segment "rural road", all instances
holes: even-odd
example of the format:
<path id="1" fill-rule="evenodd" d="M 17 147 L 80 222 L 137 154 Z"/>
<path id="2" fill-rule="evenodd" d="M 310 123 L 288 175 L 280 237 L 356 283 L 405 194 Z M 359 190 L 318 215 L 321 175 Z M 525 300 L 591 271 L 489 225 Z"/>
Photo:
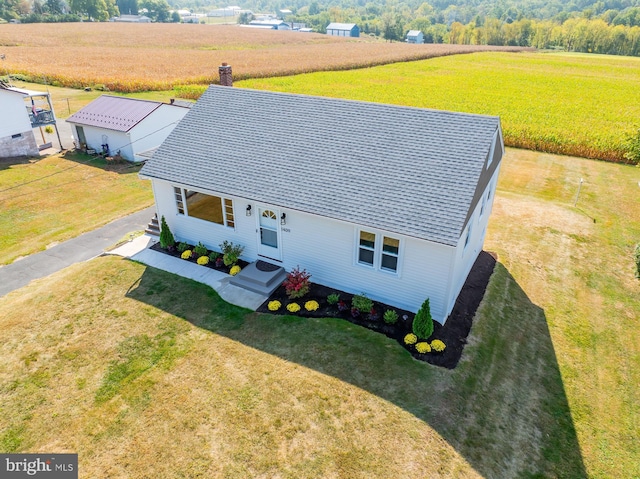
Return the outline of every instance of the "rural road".
<path id="1" fill-rule="evenodd" d="M 61 243 L 44 251 L 31 255 L 7 265 L 0 267 L 0 297 L 26 285 L 33 280 L 47 276 L 72 264 L 88 260 L 102 254 L 105 248 L 113 245 L 121 239 L 128 233 L 145 229 L 155 212 L 155 205 L 114 221 L 102 227 Z"/>

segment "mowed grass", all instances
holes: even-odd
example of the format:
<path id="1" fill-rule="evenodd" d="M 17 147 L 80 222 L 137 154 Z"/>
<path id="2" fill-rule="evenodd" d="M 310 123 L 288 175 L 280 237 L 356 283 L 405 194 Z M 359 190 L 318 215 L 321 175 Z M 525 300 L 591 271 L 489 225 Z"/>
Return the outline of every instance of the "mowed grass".
<path id="1" fill-rule="evenodd" d="M 0 449 L 4 451 L 61 451 L 79 452 L 81 477 L 363 477 L 494 477 L 636 478 L 640 474 L 638 441 L 640 361 L 638 341 L 640 309 L 638 282 L 633 276 L 631 248 L 640 235 L 640 206 L 637 201 L 638 168 L 509 149 L 503 168 L 485 249 L 498 251 L 499 260 L 461 362 L 453 372 L 414 361 L 393 341 L 340 320 L 313 320 L 257 314 L 226 304 L 206 286 L 123 259 L 108 257 L 77 265 L 0 298 L 0 325 L 4 339 L 0 347 Z M 572 207 L 579 178 L 585 179 L 577 208 Z"/>
<path id="2" fill-rule="evenodd" d="M 605 160 L 624 161 L 625 139 L 640 127 L 640 59 L 629 57 L 526 52 L 516 53 L 484 52 L 461 56 L 450 56 L 341 72 L 321 72 L 280 78 L 254 79 L 238 82 L 236 86 L 280 91 L 466 112 L 501 116 L 505 144 L 511 146 Z"/>
<path id="3" fill-rule="evenodd" d="M 154 24 L 136 25 L 120 23 L 87 23 L 0 25 L 0 44 L 6 57 L 1 66 L 6 72 L 26 74 L 39 79 L 44 77 L 47 83 L 77 88 L 105 84 L 110 90 L 124 92 L 155 90 L 169 90 L 181 84 L 198 84 L 205 85 L 218 82 L 218 66 L 225 61 L 234 67 L 234 78 L 262 77 L 325 70 L 345 69 L 475 51 L 498 50 L 521 50 L 521 47 L 501 47 L 457 45 L 409 45 L 401 42 L 389 43 L 365 37 L 352 39 L 315 34 L 242 28 L 231 25 Z"/>
<path id="4" fill-rule="evenodd" d="M 0 264 L 7 264 L 19 257 L 34 253 L 56 243 L 94 229 L 111 221 L 149 206 L 153 205 L 153 195 L 149 183 L 138 178 L 139 166 L 126 165 L 107 165 L 104 159 L 96 158 L 79 153 L 69 152 L 63 155 L 55 155 L 40 159 L 0 161 L 0 207 L 2 211 L 0 218 Z"/>

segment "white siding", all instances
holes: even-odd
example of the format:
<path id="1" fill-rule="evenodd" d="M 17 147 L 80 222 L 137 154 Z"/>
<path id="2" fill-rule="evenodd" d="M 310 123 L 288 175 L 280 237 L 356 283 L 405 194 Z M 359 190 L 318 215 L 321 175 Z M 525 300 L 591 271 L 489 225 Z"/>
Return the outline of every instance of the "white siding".
<path id="1" fill-rule="evenodd" d="M 189 109 L 187 108 L 163 104 L 133 128 L 130 130 L 130 140 L 132 143 L 132 156 L 131 160 L 140 162 L 143 158 L 137 156 L 138 153 L 157 147 L 164 141 L 179 121 L 185 116 Z"/>
<path id="2" fill-rule="evenodd" d="M 280 227 L 279 242 L 282 253 L 282 264 L 287 271 L 299 265 L 312 274 L 312 281 L 352 293 L 365 293 L 370 297 L 396 307 L 416 312 L 425 299 L 429 297 L 433 318 L 440 322 L 446 320 L 448 276 L 455 252 L 454 248 L 364 227 L 366 231 L 377 233 L 377 241 L 382 241 L 382 234 L 400 240 L 400 260 L 397 274 L 370 268 L 356 263 L 358 227 L 348 223 L 272 206 L 279 218 L 282 212 L 286 213 L 286 225 Z M 235 197 L 228 197 L 233 200 L 235 221 L 234 229 L 178 214 L 175 203 L 173 185 L 163 181 L 153 180 L 159 218 L 163 215 L 177 240 L 194 244 L 200 241 L 211 249 L 219 250 L 218 246 L 224 239 L 246 246 L 242 259 L 252 261 L 258 258 L 258 207 L 267 205 Z M 246 217 L 246 206 L 252 204 L 252 216 Z"/>
<path id="3" fill-rule="evenodd" d="M 120 150 L 122 156 L 129 160 L 133 160 L 133 154 L 128 133 L 90 126 L 73 124 L 75 128 L 82 127 L 85 136 L 87 147 L 96 150 L 97 153 L 102 151 L 102 144 L 106 142 L 109 146 L 110 154 L 115 155 Z M 74 137 L 78 142 L 78 136 L 76 131 Z"/>
<path id="4" fill-rule="evenodd" d="M 30 121 L 22 95 L 17 93 L 0 90 L 0 110 L 3 114 L 0 114 L 0 138 L 32 130 Z"/>
<path id="5" fill-rule="evenodd" d="M 494 173 L 468 222 L 467 226 L 463 232 L 458 244 L 453 265 L 448 296 L 448 306 L 447 315 L 450 313 L 472 267 L 475 261 L 483 248 L 489 218 L 491 213 L 494 200 L 499 172 L 499 168 L 497 168 Z M 469 228 L 471 228 L 471 232 L 468 243 L 465 249 L 465 242 Z"/>

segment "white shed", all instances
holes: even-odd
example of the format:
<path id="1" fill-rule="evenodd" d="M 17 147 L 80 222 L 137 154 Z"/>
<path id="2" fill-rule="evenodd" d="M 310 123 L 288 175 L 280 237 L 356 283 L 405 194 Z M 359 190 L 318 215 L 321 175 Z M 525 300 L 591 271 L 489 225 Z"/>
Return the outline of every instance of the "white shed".
<path id="1" fill-rule="evenodd" d="M 195 244 L 199 242 L 214 250 L 224 239 L 245 246 L 243 258 L 248 261 L 259 259 L 290 270 L 299 265 L 313 275 L 313 281 L 351 293 L 365 293 L 372 299 L 415 312 L 428 297 L 434 319 L 444 324 L 482 247 L 494 196 L 499 169 L 504 150 L 500 120 L 496 117 L 243 89 L 211 85 L 141 170 L 140 177 L 152 180 L 158 218 L 164 216 L 177 240 Z M 270 148 L 264 149 L 264 139 L 269 139 Z M 206 215 L 199 207 L 207 203 Z"/>
<path id="2" fill-rule="evenodd" d="M 189 109 L 185 102 L 166 103 L 107 95 L 102 95 L 68 118 L 67 123 L 71 124 L 77 148 L 88 148 L 111 155 L 119 154 L 129 161 L 144 161 L 146 157 L 140 156 L 140 152 L 147 151 L 160 145 L 178 123 L 186 114 Z"/>

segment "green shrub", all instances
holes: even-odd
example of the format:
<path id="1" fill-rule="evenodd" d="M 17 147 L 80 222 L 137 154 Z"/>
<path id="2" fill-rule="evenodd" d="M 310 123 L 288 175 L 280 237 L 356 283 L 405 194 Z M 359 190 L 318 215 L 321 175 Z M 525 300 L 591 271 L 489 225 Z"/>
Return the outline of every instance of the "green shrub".
<path id="1" fill-rule="evenodd" d="M 220 255 L 220 253 L 214 251 L 209 254 L 209 259 L 211 262 L 215 262 Z"/>
<path id="2" fill-rule="evenodd" d="M 635 254 L 634 252 L 635 257 L 636 269 L 636 278 L 640 279 L 640 243 L 638 243 L 635 248 Z"/>
<path id="3" fill-rule="evenodd" d="M 181 242 L 180 242 L 177 247 L 178 252 L 182 253 L 183 252 L 189 249 L 190 247 L 187 243 Z"/>
<path id="4" fill-rule="evenodd" d="M 200 242 L 198 242 L 194 249 L 194 253 L 199 257 L 202 256 L 206 256 L 208 251 L 206 247 Z"/>
<path id="5" fill-rule="evenodd" d="M 175 240 L 171 231 L 167 224 L 164 216 L 162 216 L 161 219 L 160 245 L 164 249 L 169 249 L 175 247 Z"/>
<path id="6" fill-rule="evenodd" d="M 368 313 L 373 307 L 373 301 L 369 298 L 363 293 L 359 295 L 354 295 L 352 299 L 352 307 L 356 309 L 361 313 Z"/>
<path id="7" fill-rule="evenodd" d="M 383 316 L 383 319 L 385 323 L 390 324 L 394 324 L 396 323 L 398 319 L 398 315 L 396 311 L 394 310 L 386 310 Z"/>
<path id="8" fill-rule="evenodd" d="M 434 326 L 432 316 L 431 316 L 429 299 L 427 298 L 414 318 L 412 326 L 412 331 L 418 338 L 427 339 L 433 334 Z"/>
<path id="9" fill-rule="evenodd" d="M 327 296 L 327 303 L 331 305 L 334 305 L 338 303 L 340 295 L 336 293 L 333 293 Z"/>
<path id="10" fill-rule="evenodd" d="M 244 246 L 238 245 L 226 240 L 219 245 L 222 252 L 223 257 L 223 261 L 226 267 L 230 267 L 236 264 L 239 258 L 244 250 Z"/>

